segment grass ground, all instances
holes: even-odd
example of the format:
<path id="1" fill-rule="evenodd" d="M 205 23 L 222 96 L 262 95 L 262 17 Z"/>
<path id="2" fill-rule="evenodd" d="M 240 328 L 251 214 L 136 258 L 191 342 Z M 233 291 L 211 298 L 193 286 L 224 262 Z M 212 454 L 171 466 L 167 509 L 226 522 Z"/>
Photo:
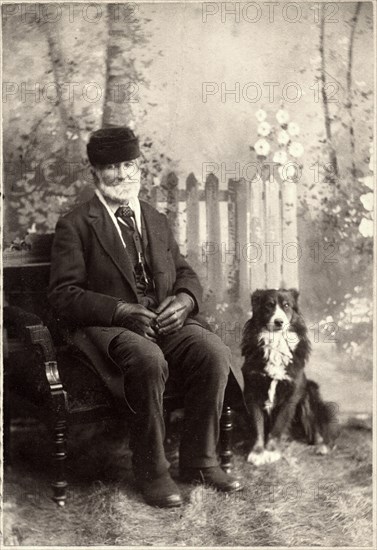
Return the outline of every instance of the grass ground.
<path id="1" fill-rule="evenodd" d="M 116 435 L 115 427 L 111 430 L 99 425 L 82 427 L 71 432 L 68 471 L 71 486 L 66 509 L 58 509 L 50 498 L 47 443 L 44 430 L 37 426 L 13 432 L 13 467 L 5 473 L 4 492 L 4 543 L 15 547 L 44 545 L 71 546 L 113 545 L 122 546 L 140 545 L 215 546 L 372 546 L 372 437 L 369 427 L 342 426 L 336 450 L 326 457 L 317 456 L 312 448 L 297 442 L 286 443 L 282 461 L 257 469 L 246 463 L 242 433 L 235 434 L 235 471 L 245 480 L 245 490 L 230 497 L 211 490 L 179 483 L 184 499 L 183 508 L 167 510 L 151 508 L 145 504 L 135 487 L 130 466 L 130 455 L 126 445 Z M 314 350 L 313 358 L 318 366 L 316 380 L 322 383 L 325 376 L 336 380 L 330 371 L 337 366 L 324 351 Z M 363 389 L 364 380 L 352 380 L 355 395 L 369 390 L 370 383 Z M 345 394 L 339 394 L 340 404 L 349 403 L 348 386 Z M 171 455 L 173 477 L 177 473 L 176 455 Z M 354 401 L 350 407 L 358 408 Z"/>
<path id="2" fill-rule="evenodd" d="M 185 502 L 181 509 L 161 510 L 146 506 L 135 488 L 130 468 L 130 457 L 124 447 L 114 441 L 104 432 L 85 433 L 73 447 L 69 464 L 69 477 L 72 484 L 66 509 L 60 509 L 51 501 L 44 452 L 46 445 L 41 431 L 18 434 L 14 442 L 16 449 L 16 461 L 5 477 L 4 522 L 5 544 L 20 546 L 56 545 L 61 546 L 119 545 L 236 546 L 372 546 L 372 494 L 371 435 L 369 431 L 344 428 L 339 438 L 337 449 L 328 457 L 315 456 L 313 449 L 297 442 L 286 444 L 283 461 L 256 469 L 245 463 L 243 454 L 239 452 L 235 456 L 236 472 L 244 477 L 246 484 L 244 492 L 229 496 L 218 494 L 214 490 L 180 484 Z M 173 461 L 173 475 L 177 473 L 176 465 Z"/>

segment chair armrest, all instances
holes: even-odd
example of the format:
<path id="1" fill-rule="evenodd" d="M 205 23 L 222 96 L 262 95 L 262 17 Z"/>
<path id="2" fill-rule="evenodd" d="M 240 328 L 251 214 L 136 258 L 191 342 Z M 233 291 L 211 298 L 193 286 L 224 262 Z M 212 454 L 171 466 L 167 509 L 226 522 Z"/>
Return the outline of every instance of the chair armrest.
<path id="1" fill-rule="evenodd" d="M 40 402 L 49 403 L 57 414 L 67 410 L 67 395 L 60 378 L 54 344 L 49 330 L 38 316 L 15 306 L 4 307 L 4 325 L 9 330 L 9 334 L 4 334 L 5 339 L 9 335 L 8 344 L 9 351 L 7 365 L 5 372 L 11 376 L 16 386 L 25 397 L 29 397 L 36 405 Z"/>
<path id="2" fill-rule="evenodd" d="M 43 363 L 52 398 L 61 396 L 65 403 L 65 408 L 67 408 L 67 396 L 60 378 L 54 345 L 49 329 L 43 325 L 33 325 L 25 327 L 26 341 L 30 343 L 35 350 L 37 355 Z"/>
<path id="3" fill-rule="evenodd" d="M 31 313 L 17 306 L 5 306 L 3 312 L 3 324 L 7 329 L 10 338 L 22 336 L 22 339 L 25 335 L 25 327 L 31 325 L 43 325 L 43 323 L 39 316 L 33 313 Z"/>

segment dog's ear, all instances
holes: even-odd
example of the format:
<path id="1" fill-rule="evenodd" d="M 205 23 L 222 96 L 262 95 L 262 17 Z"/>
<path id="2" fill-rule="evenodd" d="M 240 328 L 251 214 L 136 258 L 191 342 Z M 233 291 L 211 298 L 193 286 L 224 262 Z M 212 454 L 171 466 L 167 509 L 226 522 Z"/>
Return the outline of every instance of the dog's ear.
<path id="1" fill-rule="evenodd" d="M 253 313 L 258 310 L 259 304 L 260 306 L 261 299 L 264 293 L 264 290 L 258 289 L 254 291 L 251 297 L 251 303 L 252 311 Z"/>
<path id="2" fill-rule="evenodd" d="M 295 305 L 295 309 L 298 309 L 298 305 L 299 291 L 297 289 L 293 288 L 292 287 L 289 291 L 293 297 L 294 299 Z"/>

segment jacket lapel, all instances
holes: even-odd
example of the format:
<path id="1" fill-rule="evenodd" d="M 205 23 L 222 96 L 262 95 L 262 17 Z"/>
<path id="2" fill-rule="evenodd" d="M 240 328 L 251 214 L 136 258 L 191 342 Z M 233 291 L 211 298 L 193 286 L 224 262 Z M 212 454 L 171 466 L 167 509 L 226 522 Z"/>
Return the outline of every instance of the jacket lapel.
<path id="1" fill-rule="evenodd" d="M 98 240 L 101 245 L 124 276 L 132 289 L 137 298 L 132 265 L 128 255 L 125 250 L 123 244 L 111 218 L 104 207 L 100 202 L 97 197 L 93 197 L 90 204 L 89 212 L 90 222 Z"/>

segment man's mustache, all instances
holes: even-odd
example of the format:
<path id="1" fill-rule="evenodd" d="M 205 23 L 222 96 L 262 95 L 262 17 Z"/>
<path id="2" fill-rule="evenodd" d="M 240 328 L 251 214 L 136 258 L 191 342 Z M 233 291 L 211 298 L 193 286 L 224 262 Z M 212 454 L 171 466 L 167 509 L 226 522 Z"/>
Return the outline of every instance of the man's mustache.
<path id="1" fill-rule="evenodd" d="M 110 180 L 110 184 L 114 185 L 115 184 L 119 185 L 126 184 L 135 183 L 139 183 L 139 180 L 137 179 L 126 179 L 120 180 L 116 178 L 112 179 L 114 180 Z M 106 185 L 106 184 L 104 181 L 103 183 Z"/>

